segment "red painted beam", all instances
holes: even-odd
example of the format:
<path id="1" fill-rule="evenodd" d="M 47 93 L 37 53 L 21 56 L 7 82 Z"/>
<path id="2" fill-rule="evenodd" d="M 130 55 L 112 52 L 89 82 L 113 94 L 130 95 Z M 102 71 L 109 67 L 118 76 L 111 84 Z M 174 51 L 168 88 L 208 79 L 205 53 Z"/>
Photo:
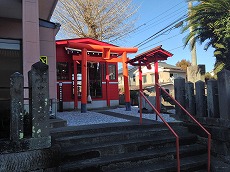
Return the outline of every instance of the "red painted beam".
<path id="1" fill-rule="evenodd" d="M 128 48 L 122 47 L 108 46 L 94 45 L 90 44 L 78 43 L 68 42 L 68 47 L 73 48 L 82 49 L 86 48 L 88 50 L 93 51 L 97 51 L 104 52 L 108 51 L 109 48 L 110 50 L 110 52 L 117 53 L 121 53 L 125 52 L 130 53 L 136 53 L 138 49 L 139 48 L 133 47 L 130 48 L 126 47 Z"/>

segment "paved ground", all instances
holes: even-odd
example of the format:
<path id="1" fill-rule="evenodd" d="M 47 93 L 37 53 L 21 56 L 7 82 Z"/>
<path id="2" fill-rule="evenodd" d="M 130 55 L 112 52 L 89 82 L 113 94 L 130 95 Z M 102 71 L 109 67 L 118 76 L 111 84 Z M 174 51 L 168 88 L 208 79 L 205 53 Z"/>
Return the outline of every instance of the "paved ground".
<path id="1" fill-rule="evenodd" d="M 138 112 L 138 107 L 136 107 L 132 106 L 131 111 L 126 111 L 124 107 L 112 108 L 106 108 L 98 109 L 87 111 L 87 113 L 82 113 L 79 111 L 74 111 L 58 112 L 56 117 L 66 120 L 68 126 L 79 126 L 88 125 L 99 124 L 120 123 L 139 123 L 140 118 L 140 114 Z M 156 117 L 154 113 L 149 113 L 147 114 L 143 114 L 143 123 L 146 123 L 161 122 L 160 118 L 158 116 L 158 120 L 156 122 Z M 167 114 L 161 114 L 164 119 L 168 122 L 177 122 L 171 115 Z"/>

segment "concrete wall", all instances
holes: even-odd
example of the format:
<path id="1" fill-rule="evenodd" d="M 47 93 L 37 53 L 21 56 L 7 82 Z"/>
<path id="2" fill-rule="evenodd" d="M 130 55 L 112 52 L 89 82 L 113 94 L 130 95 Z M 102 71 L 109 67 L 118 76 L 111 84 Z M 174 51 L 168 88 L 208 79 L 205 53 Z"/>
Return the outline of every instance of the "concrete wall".
<path id="1" fill-rule="evenodd" d="M 46 56 L 48 57 L 49 73 L 49 90 L 50 98 L 57 98 L 57 88 L 56 84 L 57 80 L 56 71 L 56 47 L 55 38 L 56 32 L 54 29 L 50 28 L 41 27 L 39 28 L 40 42 L 40 55 L 42 56 Z"/>
<path id="2" fill-rule="evenodd" d="M 170 77 L 170 73 L 168 72 L 159 72 L 159 82 L 165 83 L 166 82 L 171 82 Z"/>
<path id="3" fill-rule="evenodd" d="M 4 38 L 17 39 L 22 39 L 22 21 L 17 19 L 0 18 L 0 38 Z"/>
<path id="4" fill-rule="evenodd" d="M 39 7 L 39 3 L 38 1 L 30 0 L 22 0 L 22 4 L 23 12 L 22 17 L 23 41 L 23 74 L 25 78 L 24 79 L 24 85 L 28 87 L 28 78 L 27 73 L 31 68 L 32 65 L 38 61 L 39 61 L 40 55 L 40 50 L 39 31 L 39 10 L 38 12 Z M 29 92 L 25 92 L 25 96 L 27 96 Z"/>
<path id="5" fill-rule="evenodd" d="M 92 103 L 89 103 L 85 106 L 87 106 L 87 109 L 99 108 L 108 107 L 107 104 L 106 100 L 93 100 Z M 72 109 L 74 109 L 74 102 L 72 101 L 70 102 L 63 102 L 63 109 L 67 110 Z M 119 100 L 110 100 L 110 106 L 118 106 L 119 104 Z M 80 110 L 81 104 L 81 103 L 82 102 L 78 101 L 78 106 Z"/>

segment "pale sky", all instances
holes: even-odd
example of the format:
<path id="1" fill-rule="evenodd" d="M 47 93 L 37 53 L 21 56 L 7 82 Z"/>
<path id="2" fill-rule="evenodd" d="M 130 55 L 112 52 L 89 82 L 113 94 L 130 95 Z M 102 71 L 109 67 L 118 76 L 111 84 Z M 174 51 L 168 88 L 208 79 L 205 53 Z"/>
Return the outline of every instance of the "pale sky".
<path id="1" fill-rule="evenodd" d="M 187 13 L 187 9 L 188 5 L 186 1 L 187 0 L 133 0 L 134 3 L 141 7 L 140 8 L 137 14 L 139 18 L 136 24 L 136 28 L 139 27 L 136 31 L 131 34 L 127 38 L 125 42 L 118 43 L 119 46 L 130 47 L 134 46 L 138 44 L 159 31 L 172 23 Z M 140 47 L 136 54 L 129 55 L 130 59 L 137 55 L 143 52 L 160 45 L 166 50 L 174 54 L 174 55 L 167 60 L 166 63 L 174 65 L 179 61 L 183 59 L 189 60 L 191 63 L 191 56 L 190 52 L 189 47 L 183 48 L 183 39 L 187 33 L 183 34 L 181 32 L 182 28 L 177 28 L 163 34 L 144 45 Z M 197 64 L 206 64 L 206 73 L 212 70 L 215 62 L 215 58 L 213 54 L 214 49 L 210 47 L 206 52 L 204 49 L 204 44 L 200 45 L 199 43 L 196 44 L 197 54 Z"/>

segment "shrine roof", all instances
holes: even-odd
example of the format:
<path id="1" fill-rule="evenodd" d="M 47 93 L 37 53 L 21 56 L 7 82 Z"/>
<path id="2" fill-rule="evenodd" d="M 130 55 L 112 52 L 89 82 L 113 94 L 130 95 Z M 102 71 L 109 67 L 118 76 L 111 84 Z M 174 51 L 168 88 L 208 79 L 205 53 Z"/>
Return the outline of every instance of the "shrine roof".
<path id="1" fill-rule="evenodd" d="M 161 45 L 159 46 L 158 46 L 149 50 L 138 55 L 134 58 L 126 62 L 126 63 L 130 63 L 130 65 L 137 66 L 145 66 L 153 62 L 158 61 L 167 60 L 167 58 L 172 56 L 173 54 L 163 49 Z"/>

